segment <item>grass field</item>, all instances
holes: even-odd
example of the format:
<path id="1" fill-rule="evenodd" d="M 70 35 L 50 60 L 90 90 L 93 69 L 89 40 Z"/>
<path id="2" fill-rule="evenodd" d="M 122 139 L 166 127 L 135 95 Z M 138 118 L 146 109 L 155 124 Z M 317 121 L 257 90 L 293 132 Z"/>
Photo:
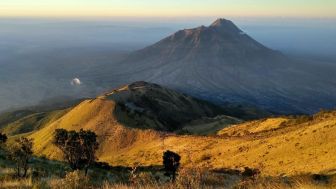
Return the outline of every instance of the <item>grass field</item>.
<path id="1" fill-rule="evenodd" d="M 34 170 L 43 173 L 38 183 L 57 188 L 57 183 L 63 186 L 67 179 L 88 179 L 89 187 L 122 188 L 155 188 L 159 186 L 166 188 L 182 188 L 191 182 L 202 188 L 214 188 L 224 186 L 231 188 L 329 188 L 334 187 L 336 170 L 336 111 L 323 111 L 312 116 L 284 116 L 265 118 L 258 120 L 247 121 L 223 115 L 211 118 L 203 117 L 187 122 L 181 119 L 185 124 L 179 126 L 180 129 L 170 132 L 166 130 L 159 130 L 169 126 L 167 120 L 173 121 L 177 114 L 170 114 L 170 110 L 146 112 L 134 104 L 127 104 L 129 99 L 137 98 L 146 92 L 141 87 L 139 93 L 131 94 L 127 91 L 126 102 L 123 95 L 112 96 L 115 92 L 104 95 L 94 99 L 88 99 L 73 107 L 66 109 L 40 113 L 32 112 L 19 112 L 0 117 L 0 121 L 7 124 L 0 129 L 9 135 L 8 145 L 20 135 L 34 139 L 33 151 L 36 158 L 32 163 L 31 174 Z M 91 171 L 88 178 L 81 178 L 81 173 L 69 173 L 70 169 L 63 163 L 59 162 L 62 158 L 62 153 L 52 143 L 54 131 L 59 128 L 70 130 L 91 130 L 98 135 L 99 148 L 96 154 L 98 161 L 107 163 L 111 166 L 106 170 L 95 166 Z M 181 156 L 180 180 L 176 183 L 167 182 L 161 170 L 162 166 L 162 154 L 167 150 L 174 151 Z M 167 108 L 173 111 L 185 103 L 194 107 L 212 107 L 202 103 L 198 105 L 190 98 L 166 91 L 162 94 L 161 88 L 156 88 L 157 92 L 151 100 L 158 101 L 160 107 L 165 105 L 164 99 L 176 99 L 176 104 L 172 103 Z M 10 162 L 6 162 L 4 157 L 1 164 L 3 168 L 1 172 L 3 185 L 8 185 L 18 182 L 12 176 L 13 169 Z M 258 177 L 245 178 L 243 174 L 245 167 L 259 171 Z M 130 180 L 130 171 L 133 166 L 142 167 L 135 176 L 139 181 Z M 28 178 L 19 182 L 30 187 L 36 183 Z M 195 109 L 191 117 L 198 115 L 206 115 L 203 110 Z M 157 109 L 148 100 L 146 107 Z M 121 88 L 123 94 L 127 88 Z M 169 93 L 173 98 L 166 98 Z M 187 110 L 182 114 L 190 114 Z"/>

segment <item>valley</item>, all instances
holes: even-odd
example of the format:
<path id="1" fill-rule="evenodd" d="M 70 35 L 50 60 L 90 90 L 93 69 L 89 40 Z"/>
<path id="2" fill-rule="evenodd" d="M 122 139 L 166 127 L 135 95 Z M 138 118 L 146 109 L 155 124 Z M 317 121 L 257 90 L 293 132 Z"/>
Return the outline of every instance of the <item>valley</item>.
<path id="1" fill-rule="evenodd" d="M 16 54 L 18 62 L 14 64 L 1 64 L 0 77 L 0 102 L 5 99 L 0 110 L 0 187 L 29 188 L 168 188 L 295 188 L 332 188 L 336 186 L 336 110 L 335 65 L 326 61 L 317 62 L 289 56 L 265 46 L 227 19 L 217 19 L 210 25 L 180 30 L 151 45 L 135 51 L 119 50 L 109 51 L 107 47 L 62 48 L 35 52 Z M 45 59 L 50 59 L 49 65 L 44 65 Z M 6 56 L 2 61 L 11 61 Z"/>

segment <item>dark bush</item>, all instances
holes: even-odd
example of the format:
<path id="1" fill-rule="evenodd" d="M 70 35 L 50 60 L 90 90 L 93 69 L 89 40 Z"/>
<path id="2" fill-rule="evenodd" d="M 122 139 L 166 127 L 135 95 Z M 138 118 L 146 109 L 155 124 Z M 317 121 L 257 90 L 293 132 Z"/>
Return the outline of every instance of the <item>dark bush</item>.
<path id="1" fill-rule="evenodd" d="M 165 175 L 170 177 L 174 182 L 176 178 L 176 173 L 180 165 L 180 161 L 181 157 L 177 153 L 167 150 L 169 151 L 164 152 L 163 157 L 163 162 L 165 173 Z"/>
<path id="2" fill-rule="evenodd" d="M 319 174 L 314 174 L 313 173 L 312 178 L 314 181 L 319 182 L 328 183 L 329 181 L 329 177 L 327 175 Z"/>
<path id="3" fill-rule="evenodd" d="M 242 171 L 242 176 L 248 178 L 255 178 L 259 176 L 260 172 L 260 171 L 259 169 L 255 169 L 247 167 L 245 167 L 243 173 Z"/>
<path id="4" fill-rule="evenodd" d="M 8 139 L 6 134 L 4 134 L 0 132 L 0 145 L 6 143 L 7 139 Z"/>

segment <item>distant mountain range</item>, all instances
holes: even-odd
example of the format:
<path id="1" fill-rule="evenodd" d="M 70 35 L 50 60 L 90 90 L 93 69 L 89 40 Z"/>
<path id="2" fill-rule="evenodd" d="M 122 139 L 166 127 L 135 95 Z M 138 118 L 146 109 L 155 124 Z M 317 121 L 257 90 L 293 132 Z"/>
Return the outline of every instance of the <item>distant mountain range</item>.
<path id="1" fill-rule="evenodd" d="M 317 111 L 321 108 L 330 108 L 336 106 L 336 77 L 329 65 L 319 65 L 297 62 L 285 56 L 280 52 L 268 48 L 259 43 L 237 27 L 233 22 L 223 19 L 218 19 L 208 27 L 203 26 L 192 29 L 184 29 L 150 46 L 132 53 L 120 62 L 108 65 L 95 72 L 88 71 L 85 79 L 92 81 L 98 85 L 103 86 L 119 85 L 141 80 L 152 82 L 204 99 L 220 104 L 242 104 L 246 106 L 256 106 L 265 110 L 282 114 L 299 113 L 311 113 Z"/>

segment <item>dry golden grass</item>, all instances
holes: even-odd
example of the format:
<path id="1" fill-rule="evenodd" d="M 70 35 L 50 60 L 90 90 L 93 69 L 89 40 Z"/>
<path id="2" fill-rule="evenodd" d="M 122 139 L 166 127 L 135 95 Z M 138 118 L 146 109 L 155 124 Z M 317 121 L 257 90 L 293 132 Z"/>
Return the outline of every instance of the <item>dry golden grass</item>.
<path id="1" fill-rule="evenodd" d="M 306 176 L 302 176 L 294 178 L 278 177 L 262 177 L 254 179 L 246 178 L 248 179 L 235 178 L 231 176 L 225 177 L 211 174 L 207 173 L 198 172 L 194 170 L 189 170 L 187 173 L 183 171 L 175 183 L 169 182 L 163 182 L 163 183 L 151 180 L 137 184 L 118 184 L 105 182 L 102 187 L 102 189 L 126 189 L 135 188 L 152 189 L 156 188 L 169 189 L 184 189 L 189 188 L 196 189 L 200 188 L 205 189 L 217 188 L 238 189 L 326 189 L 335 188 L 335 181 L 330 181 L 326 182 L 320 181 L 315 181 L 311 179 L 311 177 Z"/>
<path id="2" fill-rule="evenodd" d="M 123 149 L 132 145 L 138 145 L 135 143 L 146 143 L 146 140 L 150 140 L 154 138 L 158 138 L 159 134 L 149 130 L 143 130 L 126 128 L 116 121 L 115 115 L 113 113 L 116 104 L 112 101 L 104 99 L 98 99 L 94 100 L 86 100 L 71 110 L 71 111 L 61 118 L 48 126 L 32 134 L 30 138 L 34 138 L 34 149 L 37 154 L 44 154 L 52 158 L 60 158 L 60 153 L 57 148 L 51 144 L 55 128 L 64 128 L 70 130 L 77 130 L 82 129 L 94 131 L 99 137 L 100 149 L 98 153 L 101 156 L 105 155 L 107 148 L 109 152 L 114 152 Z"/>
<path id="3" fill-rule="evenodd" d="M 20 179 L 14 180 L 16 179 L 11 180 L 7 180 L 0 182 L 0 188 L 8 189 L 9 188 L 21 188 L 19 189 L 24 188 L 32 188 L 33 185 L 31 179 L 27 178 L 28 179 Z"/>
<path id="4" fill-rule="evenodd" d="M 282 124 L 289 120 L 286 118 L 268 118 L 270 119 L 265 119 L 253 121 L 248 122 L 230 126 L 232 127 L 225 128 L 218 132 L 219 135 L 240 136 L 261 132 L 270 131 L 280 128 Z"/>
<path id="5" fill-rule="evenodd" d="M 60 158 L 60 153 L 51 143 L 55 129 L 60 128 L 71 130 L 88 129 L 96 132 L 99 137 L 100 148 L 97 154 L 100 161 L 108 162 L 112 165 L 131 166 L 135 163 L 145 166 L 161 164 L 163 151 L 170 150 L 177 152 L 182 156 L 182 165 L 188 167 L 225 168 L 237 168 L 250 167 L 260 169 L 263 175 L 294 175 L 308 173 L 330 173 L 335 172 L 336 164 L 336 115 L 332 114 L 318 116 L 313 120 L 291 124 L 283 124 L 289 118 L 273 118 L 249 122 L 227 128 L 219 132 L 219 136 L 206 137 L 196 136 L 178 136 L 171 134 L 165 134 L 150 130 L 145 130 L 128 128 L 116 120 L 114 112 L 116 107 L 115 102 L 102 97 L 91 100 L 87 100 L 75 107 L 61 118 L 31 135 L 35 142 L 34 151 L 40 155 L 44 154 L 51 158 Z"/>
<path id="6" fill-rule="evenodd" d="M 289 188 L 296 189 L 319 189 L 336 188 L 336 180 L 335 176 L 328 176 L 325 178 L 319 180 L 313 179 L 312 175 L 305 175 L 289 177 L 265 177 L 261 176 L 251 177 L 245 177 L 235 173 L 213 172 L 206 169 L 196 168 L 182 168 L 178 172 L 177 178 L 175 182 L 171 182 L 168 178 L 164 176 L 162 171 L 137 171 L 128 178 L 108 180 L 102 180 L 95 176 L 94 172 L 91 171 L 90 175 L 85 177 L 84 172 L 78 171 L 68 172 L 63 178 L 52 174 L 46 177 L 40 177 L 36 179 L 29 178 L 16 179 L 11 173 L 12 170 L 6 171 L 7 176 L 4 180 L 4 172 L 1 173 L 0 188 L 39 188 L 62 189 L 94 189 L 128 189 L 132 188 L 147 189 L 154 189 L 158 188 L 167 189 L 184 189 L 189 188 L 196 189 L 201 188 L 208 189 L 206 188 L 251 189 L 285 189 Z M 122 174 L 121 172 L 113 174 Z"/>

